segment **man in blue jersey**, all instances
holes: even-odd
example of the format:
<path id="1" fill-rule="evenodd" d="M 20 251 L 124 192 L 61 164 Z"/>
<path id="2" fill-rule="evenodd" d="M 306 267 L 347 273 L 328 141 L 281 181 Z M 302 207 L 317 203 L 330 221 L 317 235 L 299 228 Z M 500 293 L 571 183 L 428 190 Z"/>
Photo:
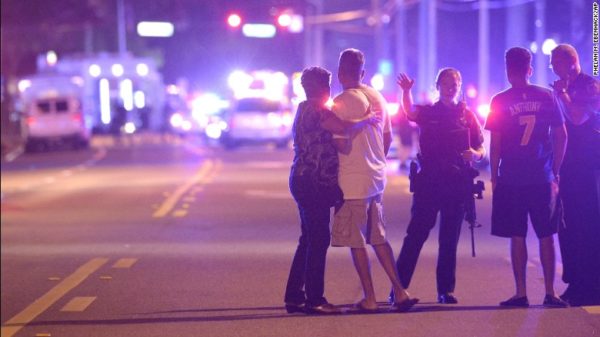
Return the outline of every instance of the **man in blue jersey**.
<path id="1" fill-rule="evenodd" d="M 529 217 L 540 244 L 540 253 L 546 294 L 542 305 L 549 307 L 564 307 L 568 304 L 556 296 L 554 291 L 555 261 L 554 235 L 562 218 L 557 205 L 558 183 L 558 175 L 566 148 L 566 131 L 563 117 L 558 107 L 557 101 L 550 90 L 529 83 L 529 78 L 532 74 L 531 55 L 527 49 L 516 47 L 508 50 L 505 55 L 507 77 L 512 87 L 492 97 L 490 114 L 486 122 L 485 128 L 491 131 L 490 157 L 491 161 L 491 179 L 493 192 L 492 209 L 492 235 L 511 238 L 511 259 L 516 287 L 516 295 L 500 303 L 501 306 L 529 307 L 526 289 L 526 274 L 527 254 L 526 237 Z"/>

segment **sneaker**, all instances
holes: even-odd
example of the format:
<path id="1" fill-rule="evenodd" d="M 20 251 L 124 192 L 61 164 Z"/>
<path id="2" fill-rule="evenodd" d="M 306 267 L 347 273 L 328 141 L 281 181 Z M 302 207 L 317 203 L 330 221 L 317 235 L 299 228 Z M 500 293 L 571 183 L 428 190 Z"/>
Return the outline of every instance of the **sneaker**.
<path id="1" fill-rule="evenodd" d="M 564 308 L 569 306 L 569 304 L 563 300 L 553 295 L 547 294 L 546 295 L 543 302 L 543 306 L 545 307 Z"/>
<path id="2" fill-rule="evenodd" d="M 457 304 L 458 302 L 457 298 L 451 293 L 444 293 L 438 295 L 438 303 L 443 304 Z"/>
<path id="3" fill-rule="evenodd" d="M 500 306 L 519 307 L 529 307 L 528 297 L 524 296 L 522 297 L 513 297 L 505 301 L 501 302 L 500 301 Z"/>

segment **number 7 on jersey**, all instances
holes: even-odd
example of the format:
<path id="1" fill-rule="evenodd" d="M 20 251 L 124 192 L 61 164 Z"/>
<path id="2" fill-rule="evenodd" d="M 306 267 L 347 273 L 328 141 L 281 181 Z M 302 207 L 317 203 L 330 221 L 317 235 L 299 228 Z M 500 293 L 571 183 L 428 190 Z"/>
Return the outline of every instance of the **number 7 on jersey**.
<path id="1" fill-rule="evenodd" d="M 522 146 L 526 146 L 528 144 L 535 125 L 536 120 L 536 116 L 534 115 L 527 115 L 523 116 L 519 116 L 519 124 L 521 125 L 525 125 L 525 127 L 524 132 L 522 136 L 520 145 Z"/>

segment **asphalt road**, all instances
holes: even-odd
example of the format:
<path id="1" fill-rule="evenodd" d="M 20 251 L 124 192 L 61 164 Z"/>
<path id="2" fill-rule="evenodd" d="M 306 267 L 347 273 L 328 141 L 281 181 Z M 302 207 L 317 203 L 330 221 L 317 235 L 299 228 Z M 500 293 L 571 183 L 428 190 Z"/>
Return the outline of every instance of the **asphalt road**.
<path id="1" fill-rule="evenodd" d="M 328 317 L 285 314 L 282 301 L 285 283 L 299 232 L 297 211 L 287 189 L 287 177 L 292 155 L 291 150 L 277 150 L 268 146 L 244 147 L 228 152 L 195 140 L 151 135 L 121 139 L 96 138 L 90 150 L 77 152 L 59 149 L 46 153 L 21 154 L 1 163 L 1 306 L 2 336 L 393 336 L 536 336 L 583 337 L 600 336 L 600 307 L 546 309 L 541 306 L 544 293 L 537 241 L 529 235 L 528 294 L 533 305 L 528 309 L 499 309 L 498 303 L 514 294 L 508 241 L 489 235 L 490 194 L 476 204 L 483 227 L 477 230 L 477 258 L 470 257 L 469 231 L 464 227 L 460 244 L 456 293 L 459 305 L 440 305 L 435 302 L 435 266 L 437 255 L 437 230 L 433 231 L 423 250 L 409 292 L 422 300 L 411 313 L 385 313 L 389 283 L 372 253 L 372 270 L 382 313 L 371 315 L 349 314 Z M 347 249 L 329 248 L 325 291 L 329 301 L 347 308 L 361 298 L 360 286 Z M 397 161 L 391 160 L 385 202 L 388 232 L 394 251 L 398 253 L 409 217 L 410 197 L 406 173 L 397 169 Z M 559 294 L 564 290 L 558 262 L 556 287 Z"/>

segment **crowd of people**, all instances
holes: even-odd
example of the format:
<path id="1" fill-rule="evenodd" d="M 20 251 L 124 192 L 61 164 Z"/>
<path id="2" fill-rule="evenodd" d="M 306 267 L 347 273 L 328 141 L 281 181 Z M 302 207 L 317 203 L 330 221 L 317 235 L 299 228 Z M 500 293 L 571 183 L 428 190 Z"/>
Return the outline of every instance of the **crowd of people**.
<path id="1" fill-rule="evenodd" d="M 472 196 L 469 173 L 473 164 L 485 157 L 482 127 L 473 112 L 458 98 L 462 83 L 461 73 L 455 68 L 442 68 L 435 81 L 440 97 L 434 104 L 414 105 L 411 92 L 414 82 L 407 74 L 401 73 L 396 80 L 402 92 L 402 109 L 406 121 L 417 124 L 419 132 L 418 172 L 411 179 L 413 198 L 410 221 L 398 258 L 394 261 L 393 250 L 387 239 L 383 205 L 383 194 L 386 183 L 386 157 L 392 141 L 391 124 L 383 95 L 363 83 L 365 59 L 363 53 L 356 49 L 347 49 L 340 54 L 337 76 L 344 91 L 335 97 L 331 110 L 325 104 L 330 96 L 331 72 L 318 66 L 304 69 L 301 80 L 307 99 L 299 105 L 293 128 L 295 154 L 290 175 L 289 185 L 300 214 L 301 234 L 288 279 L 284 301 L 288 313 L 337 314 L 342 312 L 341 308 L 328 302 L 324 295 L 326 254 L 329 246 L 348 247 L 365 296 L 349 310 L 364 313 L 380 312 L 370 271 L 367 244 L 372 247 L 391 284 L 389 311 L 407 312 L 420 301 L 407 293 L 422 248 L 439 216 L 439 248 L 436 273 L 438 303 L 455 305 L 460 300 L 455 296 L 457 248 L 467 200 Z M 510 254 L 515 284 L 515 294 L 498 305 L 514 307 L 529 307 L 526 283 L 527 246 L 526 239 L 529 222 L 538 238 L 545 288 L 544 307 L 562 307 L 600 304 L 600 82 L 582 71 L 576 50 L 568 44 L 560 44 L 551 52 L 552 69 L 558 77 L 548 88 L 529 83 L 532 73 L 531 54 L 527 49 L 516 47 L 507 50 L 505 56 L 506 74 L 511 87 L 492 97 L 491 111 L 483 127 L 491 132 L 490 161 L 492 193 L 492 235 L 510 238 Z M 558 233 L 563 267 L 563 281 L 569 285 L 563 295 L 558 296 L 554 291 L 555 263 L 554 237 Z M 330 207 L 336 208 L 330 230 Z"/>

